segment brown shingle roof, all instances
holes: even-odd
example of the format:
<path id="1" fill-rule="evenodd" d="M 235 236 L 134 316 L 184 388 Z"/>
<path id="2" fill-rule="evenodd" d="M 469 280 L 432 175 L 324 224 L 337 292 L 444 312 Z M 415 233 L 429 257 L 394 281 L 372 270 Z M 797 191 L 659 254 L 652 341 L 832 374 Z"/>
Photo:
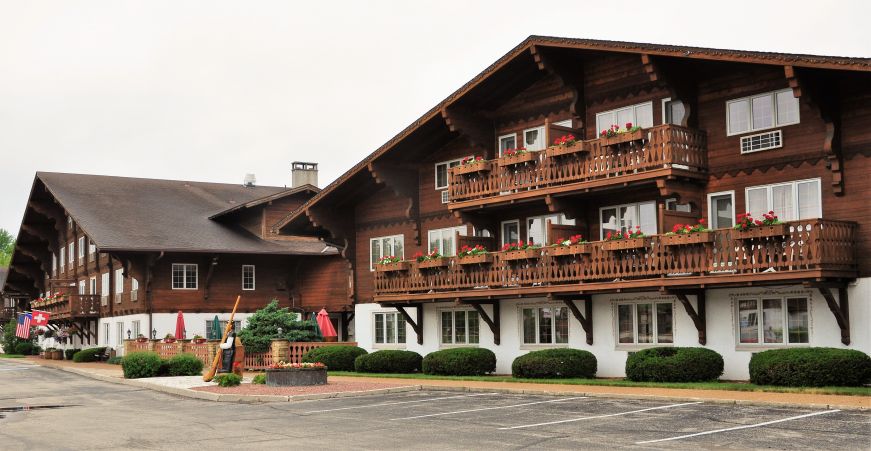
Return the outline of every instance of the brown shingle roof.
<path id="1" fill-rule="evenodd" d="M 314 238 L 300 237 L 296 240 L 280 241 L 263 240 L 241 228 L 211 220 L 208 218 L 234 206 L 281 193 L 288 188 L 263 186 L 247 187 L 241 185 L 74 174 L 38 172 L 36 176 L 94 242 L 101 251 L 155 251 L 278 254 L 320 254 L 326 245 Z"/>

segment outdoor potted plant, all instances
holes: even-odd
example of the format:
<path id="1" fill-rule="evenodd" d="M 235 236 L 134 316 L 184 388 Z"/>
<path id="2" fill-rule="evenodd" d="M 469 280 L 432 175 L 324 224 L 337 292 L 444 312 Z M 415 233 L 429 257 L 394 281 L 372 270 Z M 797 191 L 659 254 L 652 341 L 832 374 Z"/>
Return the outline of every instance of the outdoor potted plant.
<path id="1" fill-rule="evenodd" d="M 621 128 L 615 124 L 609 128 L 605 129 L 600 132 L 601 146 L 609 146 L 640 140 L 644 138 L 644 130 L 638 126 L 634 126 L 631 122 L 625 123 L 625 128 Z"/>
<path id="2" fill-rule="evenodd" d="M 610 230 L 606 235 L 602 248 L 606 250 L 613 251 L 636 249 L 645 248 L 649 246 L 650 238 L 645 236 L 637 225 L 635 229 L 622 233 L 619 232 L 613 233 Z"/>
<path id="3" fill-rule="evenodd" d="M 592 251 L 592 244 L 582 238 L 582 235 L 578 234 L 569 237 L 568 239 L 562 238 L 558 239 L 551 247 L 548 251 L 548 254 L 554 256 L 566 256 L 582 254 L 590 254 Z"/>
<path id="4" fill-rule="evenodd" d="M 572 134 L 568 134 L 555 139 L 553 145 L 546 149 L 545 155 L 550 158 L 577 154 L 586 151 L 583 141 L 579 140 Z"/>
<path id="5" fill-rule="evenodd" d="M 417 252 L 414 256 L 419 269 L 430 269 L 446 267 L 449 265 L 450 259 L 441 255 L 438 251 L 434 250 L 427 254 L 423 254 L 422 252 Z"/>
<path id="6" fill-rule="evenodd" d="M 466 245 L 462 246 L 458 255 L 457 263 L 460 265 L 464 265 L 483 264 L 492 263 L 493 259 L 492 255 L 490 254 L 483 245 L 477 245 L 473 247 Z"/>
<path id="7" fill-rule="evenodd" d="M 62 350 L 55 348 L 50 348 L 51 360 L 63 360 L 64 356 L 64 354 Z"/>
<path id="8" fill-rule="evenodd" d="M 541 247 L 529 242 L 519 241 L 515 243 L 506 243 L 502 248 L 502 259 L 508 261 L 513 261 L 535 259 L 539 258 L 541 255 Z"/>
<path id="9" fill-rule="evenodd" d="M 323 385 L 327 384 L 327 367 L 322 363 L 290 363 L 283 361 L 271 364 L 266 370 L 266 386 L 300 386 Z"/>
<path id="10" fill-rule="evenodd" d="M 136 339 L 138 343 L 145 343 L 149 340 L 142 334 L 138 334 L 137 339 Z"/>
<path id="11" fill-rule="evenodd" d="M 455 175 L 475 174 L 489 171 L 491 168 L 491 163 L 483 158 L 482 156 L 476 156 L 472 157 L 467 157 L 461 160 L 461 164 L 451 169 Z"/>
<path id="12" fill-rule="evenodd" d="M 387 272 L 404 271 L 408 269 L 409 265 L 407 261 L 403 261 L 400 257 L 392 256 L 385 256 L 381 258 L 375 266 L 377 272 Z"/>
<path id="13" fill-rule="evenodd" d="M 195 334 L 192 340 L 194 344 L 202 344 L 206 342 L 206 339 L 203 337 L 197 334 Z"/>
<path id="14" fill-rule="evenodd" d="M 497 160 L 498 166 L 502 167 L 522 164 L 536 161 L 540 152 L 534 151 L 529 151 L 524 147 L 513 149 L 507 149 L 503 152 L 503 156 Z"/>
<path id="15" fill-rule="evenodd" d="M 771 237 L 780 237 L 789 235 L 789 229 L 787 224 L 781 222 L 778 217 L 772 210 L 763 215 L 763 220 L 754 219 L 749 213 L 738 214 L 736 217 L 736 223 L 733 229 L 733 238 L 737 240 L 742 240 Z"/>
<path id="16" fill-rule="evenodd" d="M 713 232 L 705 227 L 706 222 L 704 218 L 700 218 L 697 225 L 681 224 L 675 224 L 671 232 L 667 233 L 660 238 L 661 243 L 666 246 L 672 246 L 687 245 L 713 242 L 714 236 Z"/>
<path id="17" fill-rule="evenodd" d="M 170 333 L 167 333 L 163 341 L 165 343 L 175 343 L 176 339 L 174 335 Z"/>

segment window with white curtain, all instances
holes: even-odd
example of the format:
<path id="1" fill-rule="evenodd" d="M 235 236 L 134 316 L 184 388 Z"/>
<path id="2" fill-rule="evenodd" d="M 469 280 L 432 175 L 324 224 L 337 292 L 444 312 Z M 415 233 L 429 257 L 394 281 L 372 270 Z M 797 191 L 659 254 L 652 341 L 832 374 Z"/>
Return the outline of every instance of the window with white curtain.
<path id="1" fill-rule="evenodd" d="M 370 239 L 370 270 L 374 271 L 375 266 L 382 257 L 389 256 L 395 256 L 404 259 L 404 235 L 394 235 L 390 236 L 378 237 Z"/>
<path id="2" fill-rule="evenodd" d="M 524 142 L 523 147 L 530 151 L 541 150 L 545 148 L 545 131 L 544 127 L 535 127 L 537 128 L 528 129 L 523 131 Z"/>
<path id="3" fill-rule="evenodd" d="M 567 219 L 564 214 L 556 214 L 554 215 L 547 215 L 531 217 L 527 218 L 527 240 L 539 245 L 543 245 L 548 244 L 547 227 L 547 220 L 550 220 L 554 224 L 575 225 L 575 219 Z"/>
<path id="4" fill-rule="evenodd" d="M 460 227 L 455 227 L 436 229 L 428 231 L 428 248 L 430 252 L 437 251 L 444 256 L 456 256 L 456 249 L 455 236 L 458 232 L 462 235 L 466 235 L 468 230 L 466 226 L 458 226 Z"/>
<path id="5" fill-rule="evenodd" d="M 600 231 L 600 237 L 604 239 L 609 231 L 613 233 L 617 232 L 624 233 L 631 230 L 634 231 L 636 226 L 640 226 L 643 233 L 649 235 L 657 233 L 656 207 L 655 201 L 636 203 L 604 207 L 600 209 L 601 224 Z"/>
<path id="6" fill-rule="evenodd" d="M 799 110 L 799 100 L 795 98 L 791 89 L 780 90 L 732 100 L 726 102 L 727 112 L 727 132 L 729 136 L 787 125 L 800 123 Z"/>
<path id="7" fill-rule="evenodd" d="M 601 112 L 596 115 L 596 134 L 598 135 L 602 130 L 610 128 L 613 124 L 623 128 L 625 124 L 630 122 L 635 126 L 639 126 L 645 128 L 653 126 L 653 102 L 645 102 L 612 110 Z"/>
<path id="8" fill-rule="evenodd" d="M 821 217 L 821 191 L 820 178 L 782 183 L 756 186 L 746 188 L 746 200 L 747 210 L 755 219 L 761 219 L 763 214 L 773 211 L 781 221 L 786 221 Z"/>

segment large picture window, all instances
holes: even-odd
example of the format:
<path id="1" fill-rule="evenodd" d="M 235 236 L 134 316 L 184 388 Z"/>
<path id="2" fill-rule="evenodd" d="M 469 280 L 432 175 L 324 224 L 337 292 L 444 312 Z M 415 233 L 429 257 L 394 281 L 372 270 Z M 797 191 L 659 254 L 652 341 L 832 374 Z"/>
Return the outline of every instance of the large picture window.
<path id="1" fill-rule="evenodd" d="M 466 234 L 468 230 L 466 226 L 461 226 L 459 227 L 455 227 L 436 229 L 428 231 L 428 247 L 429 251 L 437 251 L 444 256 L 456 256 L 456 248 L 455 237 L 457 233 L 464 235 Z"/>
<path id="2" fill-rule="evenodd" d="M 622 128 L 625 124 L 630 122 L 635 126 L 646 128 L 653 126 L 653 105 L 651 101 L 643 103 L 624 107 L 612 110 L 601 112 L 596 115 L 596 136 L 603 130 L 609 128 L 613 125 L 617 125 Z"/>
<path id="3" fill-rule="evenodd" d="M 395 235 L 391 236 L 378 237 L 370 239 L 370 270 L 374 271 L 375 266 L 382 257 L 389 256 L 395 256 L 404 259 L 404 235 Z"/>
<path id="4" fill-rule="evenodd" d="M 754 345 L 759 344 L 768 345 L 809 344 L 808 300 L 804 297 L 764 297 L 760 298 L 740 298 L 737 304 L 738 332 L 738 343 L 742 345 Z"/>
<path id="5" fill-rule="evenodd" d="M 617 304 L 617 341 L 619 345 L 656 344 L 673 344 L 673 302 L 628 302 Z"/>
<path id="6" fill-rule="evenodd" d="M 728 101 L 726 105 L 727 109 L 727 132 L 729 136 L 762 130 L 787 125 L 800 123 L 799 110 L 799 100 L 794 97 L 792 89 L 786 89 Z"/>
<path id="7" fill-rule="evenodd" d="M 635 230 L 636 226 L 640 226 L 642 232 L 647 235 L 657 234 L 656 205 L 654 201 L 649 202 L 635 203 L 605 207 L 600 209 L 601 224 L 600 233 L 600 238 L 604 239 L 608 232 L 615 232 L 624 233 L 630 230 Z"/>
<path id="8" fill-rule="evenodd" d="M 775 184 L 755 186 L 746 188 L 746 199 L 747 211 L 755 218 L 760 218 L 769 211 L 774 211 L 781 221 L 786 221 L 821 217 L 821 191 L 820 178 Z"/>
<path id="9" fill-rule="evenodd" d="M 541 306 L 539 307 L 525 307 L 521 309 L 523 344 L 534 345 L 563 344 L 568 343 L 568 308 L 555 306 Z"/>
<path id="10" fill-rule="evenodd" d="M 477 312 L 470 310 L 442 310 L 440 317 L 441 343 L 446 345 L 475 344 L 479 344 L 479 318 Z"/>
<path id="11" fill-rule="evenodd" d="M 397 312 L 386 312 L 382 313 L 374 313 L 375 344 L 404 344 L 406 341 L 406 322 L 403 316 Z"/>
<path id="12" fill-rule="evenodd" d="M 197 289 L 198 273 L 198 264 L 172 264 L 172 289 Z"/>

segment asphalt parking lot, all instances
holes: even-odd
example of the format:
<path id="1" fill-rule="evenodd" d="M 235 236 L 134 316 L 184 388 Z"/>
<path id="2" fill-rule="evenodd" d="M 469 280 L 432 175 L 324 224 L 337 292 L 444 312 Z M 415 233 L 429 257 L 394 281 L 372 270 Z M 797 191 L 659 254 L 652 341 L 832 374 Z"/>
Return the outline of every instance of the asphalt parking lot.
<path id="1" fill-rule="evenodd" d="M 869 449 L 871 442 L 871 412 L 845 411 L 589 397 L 423 391 L 286 403 L 232 404 L 182 398 L 133 387 L 101 382 L 43 367 L 27 367 L 0 362 L 0 449 L 189 449 L 215 447 L 242 449 L 510 449 L 528 448 L 577 449 L 627 448 L 650 449 L 726 448 L 731 449 Z M 44 410 L 39 406 L 64 406 Z"/>

